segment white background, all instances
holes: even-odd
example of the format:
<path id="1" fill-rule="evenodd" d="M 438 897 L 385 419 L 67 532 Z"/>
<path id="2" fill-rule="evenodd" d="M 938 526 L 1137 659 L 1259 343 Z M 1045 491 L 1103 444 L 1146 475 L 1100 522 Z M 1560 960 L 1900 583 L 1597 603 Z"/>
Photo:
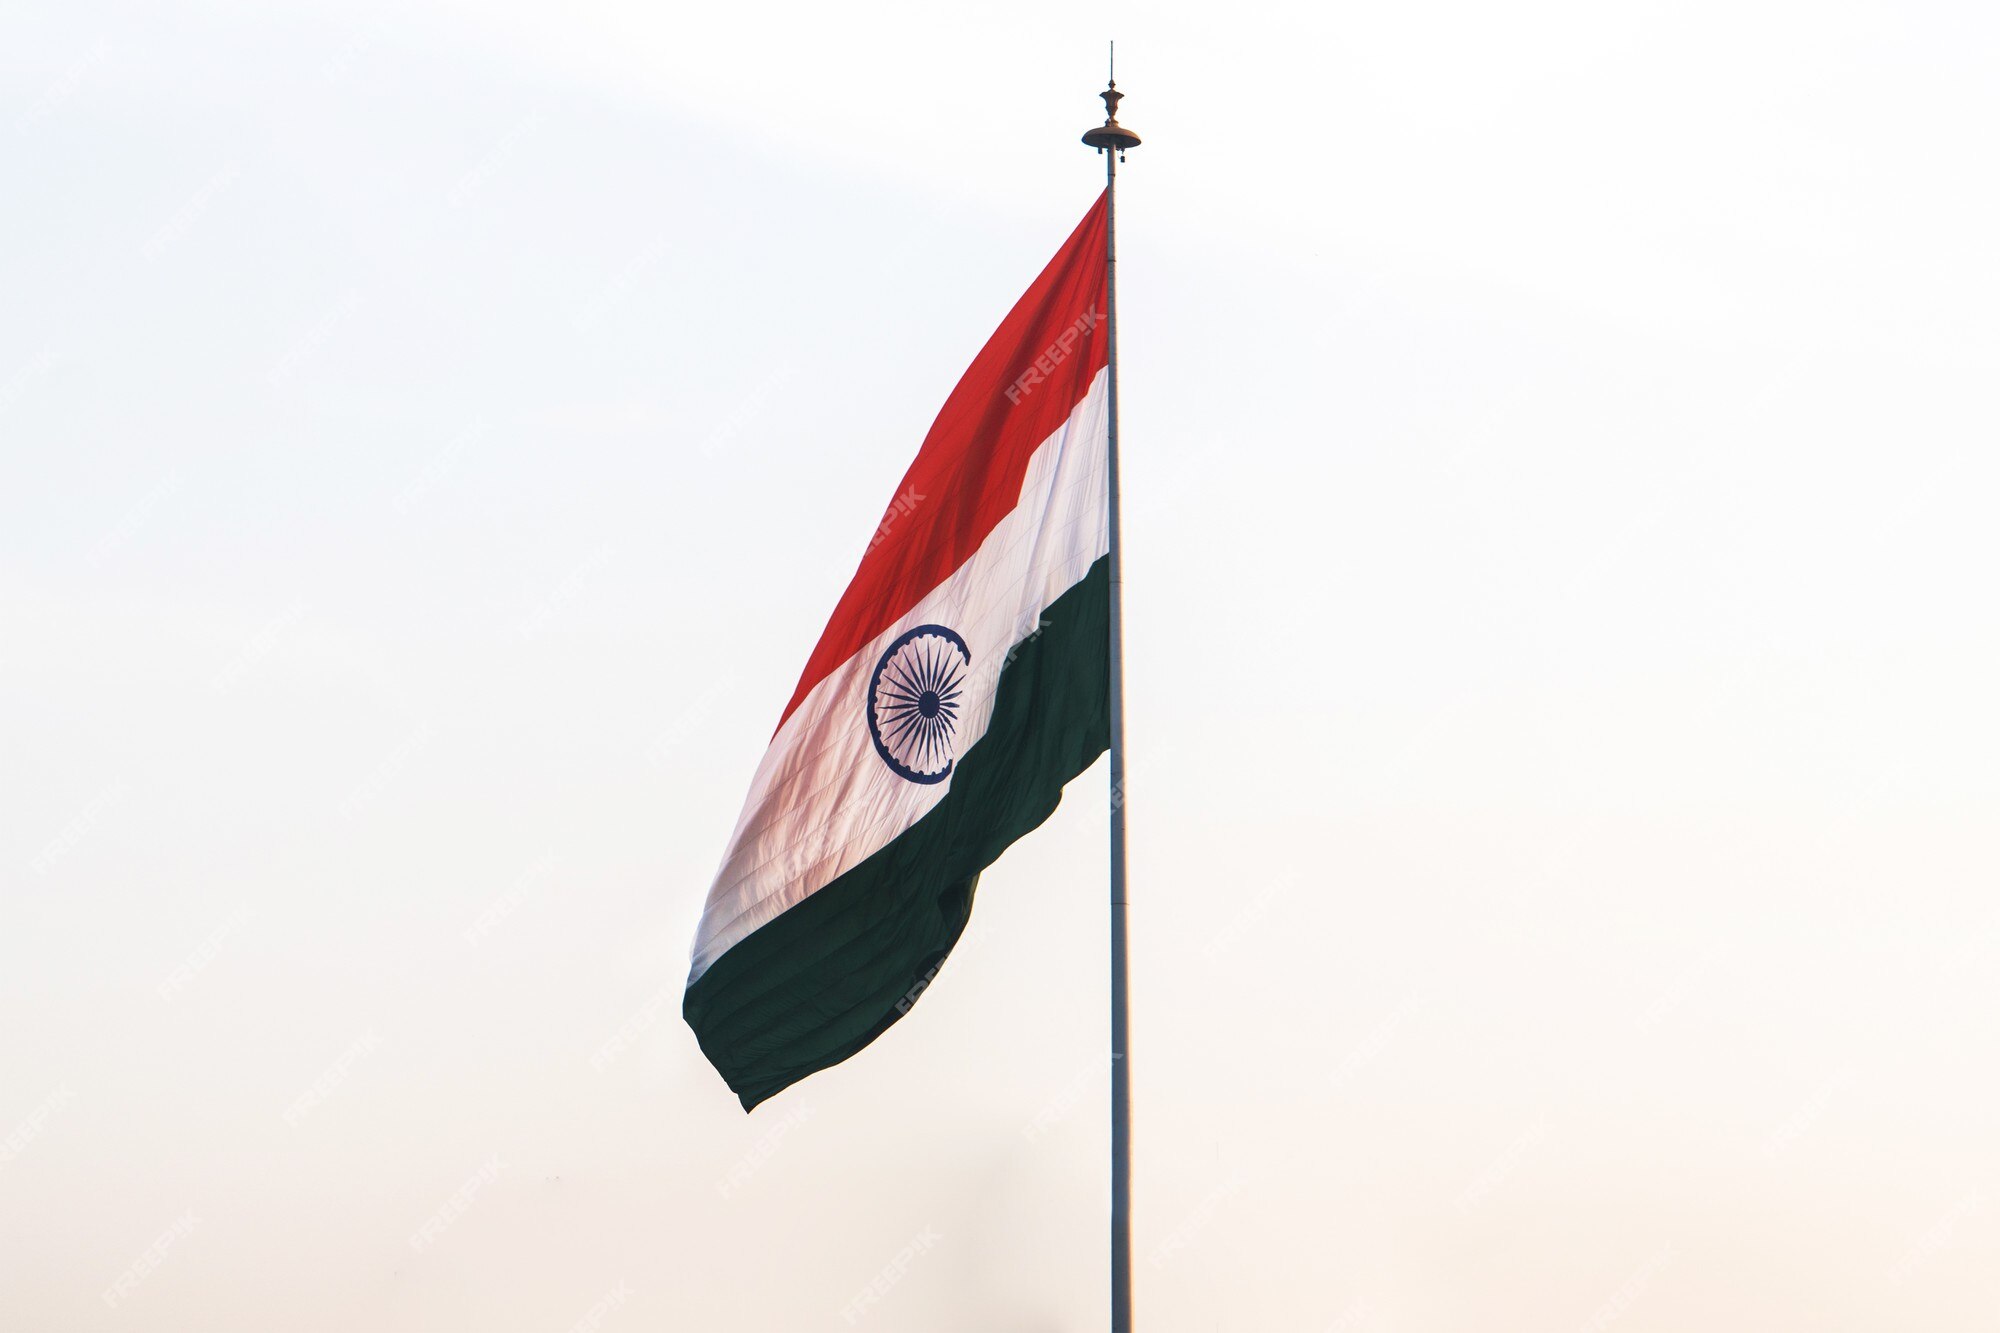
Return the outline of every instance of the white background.
<path id="1" fill-rule="evenodd" d="M 1990 1329 L 2000 1317 L 1996 706 L 1996 18 L 1973 4 L 1100 7 L 44 4 L 8 13 L 0 85 L 0 1329 L 1073 1331 L 1104 1327 L 1105 1174 L 1103 768 L 984 878 L 972 932 L 909 1020 L 867 1052 L 744 1117 L 677 1017 L 687 943 L 744 788 L 806 654 L 949 385 L 1097 192 L 1101 161 L 1079 145 L 1115 32 L 1135 151 L 1120 196 L 1127 453 L 1140 1313 L 1145 1330 Z"/>

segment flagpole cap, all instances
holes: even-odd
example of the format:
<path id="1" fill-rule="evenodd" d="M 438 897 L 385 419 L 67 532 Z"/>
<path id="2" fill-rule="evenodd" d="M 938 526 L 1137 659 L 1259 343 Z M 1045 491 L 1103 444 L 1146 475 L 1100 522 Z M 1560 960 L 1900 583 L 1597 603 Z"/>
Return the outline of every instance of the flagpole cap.
<path id="1" fill-rule="evenodd" d="M 1103 125 L 1086 131 L 1082 136 L 1082 142 L 1101 151 L 1111 149 L 1123 154 L 1128 148 L 1140 145 L 1141 139 L 1135 132 L 1119 124 L 1116 118 L 1117 107 L 1124 95 L 1116 90 L 1114 80 L 1100 95 L 1106 103 L 1107 118 Z"/>

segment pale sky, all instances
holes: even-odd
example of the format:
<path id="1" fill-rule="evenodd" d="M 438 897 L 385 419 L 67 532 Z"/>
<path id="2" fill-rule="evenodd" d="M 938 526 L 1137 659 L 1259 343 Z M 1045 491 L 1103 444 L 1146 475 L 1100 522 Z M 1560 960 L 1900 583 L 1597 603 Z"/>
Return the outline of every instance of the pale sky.
<path id="1" fill-rule="evenodd" d="M 813 642 L 945 392 L 1100 188 L 1101 160 L 1081 146 L 1114 34 L 1134 150 L 1119 193 L 1133 860 L 1138 1317 L 1146 1333 L 1991 1329 L 2000 1319 L 2000 769 L 2000 535 L 1997 11 L 1977 5 L 842 6 L 38 4 L 10 10 L 0 51 L 0 1010 L 0 1331 L 1052 1333 L 1105 1326 L 1107 1150 L 1103 765 L 984 877 L 971 930 L 913 1015 L 867 1051 L 744 1116 L 677 1014 L 689 941 L 747 782 Z"/>

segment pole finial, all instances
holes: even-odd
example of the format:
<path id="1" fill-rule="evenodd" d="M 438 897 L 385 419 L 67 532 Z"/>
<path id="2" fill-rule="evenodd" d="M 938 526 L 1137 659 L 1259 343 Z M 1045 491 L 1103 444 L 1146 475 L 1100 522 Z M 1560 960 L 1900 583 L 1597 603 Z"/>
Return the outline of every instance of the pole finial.
<path id="1" fill-rule="evenodd" d="M 1115 88 L 1115 41 L 1111 45 L 1107 87 L 1099 95 L 1104 100 L 1107 114 L 1104 124 L 1086 131 L 1082 137 L 1082 142 L 1102 152 L 1108 149 L 1116 151 L 1121 162 L 1127 149 L 1140 144 L 1141 140 L 1137 134 L 1119 124 L 1116 117 L 1118 106 L 1124 95 Z"/>

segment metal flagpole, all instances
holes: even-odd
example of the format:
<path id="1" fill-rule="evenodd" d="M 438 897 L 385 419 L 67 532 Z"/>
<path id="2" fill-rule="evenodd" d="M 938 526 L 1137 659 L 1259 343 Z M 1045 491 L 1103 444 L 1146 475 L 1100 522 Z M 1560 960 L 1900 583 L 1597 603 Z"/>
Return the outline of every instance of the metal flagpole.
<path id="1" fill-rule="evenodd" d="M 1123 95 L 1115 89 L 1115 63 L 1103 97 L 1108 115 L 1105 123 L 1086 132 L 1081 139 L 1105 156 L 1107 177 L 1106 303 L 1105 324 L 1108 343 L 1109 650 L 1110 772 L 1111 1048 L 1112 1112 L 1111 1333 L 1132 1333 L 1130 1197 L 1130 1064 L 1127 965 L 1127 907 L 1122 624 L 1122 590 L 1116 294 L 1115 169 L 1127 149 L 1140 143 L 1139 136 L 1118 124 L 1115 111 Z"/>

